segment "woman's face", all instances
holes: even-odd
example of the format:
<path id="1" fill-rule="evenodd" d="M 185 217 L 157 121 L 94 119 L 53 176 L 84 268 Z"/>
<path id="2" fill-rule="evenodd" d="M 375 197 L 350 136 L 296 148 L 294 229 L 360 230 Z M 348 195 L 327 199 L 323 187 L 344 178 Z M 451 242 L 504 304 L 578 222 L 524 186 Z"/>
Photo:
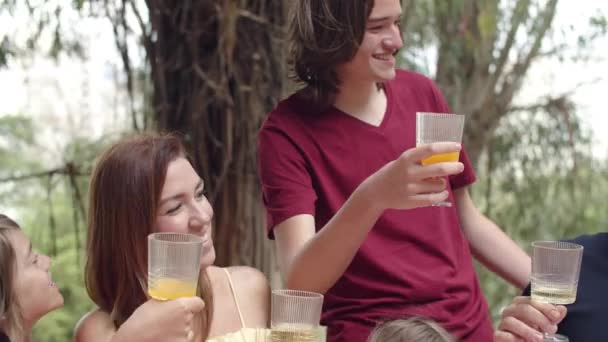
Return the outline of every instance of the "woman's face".
<path id="1" fill-rule="evenodd" d="M 33 324 L 48 312 L 63 306 L 63 298 L 52 279 L 50 271 L 51 260 L 48 256 L 40 254 L 33 250 L 30 241 L 27 237 L 21 230 L 15 229 L 10 236 L 16 255 L 16 276 L 14 286 L 15 292 L 24 320 L 26 324 Z"/>
<path id="2" fill-rule="evenodd" d="M 156 218 L 154 232 L 174 232 L 195 234 L 203 237 L 203 243 L 201 261 L 201 266 L 206 267 L 213 264 L 215 260 L 215 252 L 212 239 L 212 226 L 213 210 L 205 195 L 204 184 L 187 159 L 180 157 L 168 164 L 165 182 L 161 195 L 158 214 Z"/>

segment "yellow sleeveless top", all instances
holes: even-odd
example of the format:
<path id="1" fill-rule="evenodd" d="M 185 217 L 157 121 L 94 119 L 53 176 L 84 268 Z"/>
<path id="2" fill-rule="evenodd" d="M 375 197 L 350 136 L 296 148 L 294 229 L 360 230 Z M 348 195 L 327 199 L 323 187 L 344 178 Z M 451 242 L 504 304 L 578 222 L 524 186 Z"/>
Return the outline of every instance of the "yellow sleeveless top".
<path id="1" fill-rule="evenodd" d="M 235 289 L 229 272 L 226 268 L 222 268 L 225 272 L 228 280 L 233 298 L 238 312 L 241 325 L 241 329 L 238 331 L 224 335 L 211 338 L 206 341 L 208 342 L 262 342 L 269 341 L 270 329 L 258 328 L 247 328 L 238 302 Z"/>

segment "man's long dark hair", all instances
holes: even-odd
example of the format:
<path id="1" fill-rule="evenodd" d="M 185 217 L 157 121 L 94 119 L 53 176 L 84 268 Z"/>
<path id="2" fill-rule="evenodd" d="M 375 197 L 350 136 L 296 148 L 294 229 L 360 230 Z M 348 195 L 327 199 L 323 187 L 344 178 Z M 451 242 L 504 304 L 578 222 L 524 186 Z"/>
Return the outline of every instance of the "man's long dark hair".
<path id="1" fill-rule="evenodd" d="M 291 77 L 305 86 L 299 93 L 320 109 L 325 109 L 333 103 L 340 83 L 335 70 L 338 65 L 350 61 L 355 55 L 359 48 L 364 36 L 368 18 L 374 6 L 374 0 L 295 0 L 291 10 L 289 25 L 289 63 L 291 70 Z"/>

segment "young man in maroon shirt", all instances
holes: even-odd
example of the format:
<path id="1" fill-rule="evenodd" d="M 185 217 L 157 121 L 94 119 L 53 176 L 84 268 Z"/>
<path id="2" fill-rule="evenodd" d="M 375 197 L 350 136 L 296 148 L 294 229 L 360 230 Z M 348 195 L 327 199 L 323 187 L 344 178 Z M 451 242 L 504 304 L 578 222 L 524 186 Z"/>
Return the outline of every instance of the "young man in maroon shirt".
<path id="1" fill-rule="evenodd" d="M 527 284 L 530 270 L 530 258 L 494 224 L 479 212 L 470 199 L 467 188 L 476 178 L 464 150 L 459 162 L 422 166 L 418 161 L 432 155 L 461 149 L 458 144 L 444 143 L 415 147 L 415 112 L 450 112 L 442 95 L 430 79 L 416 73 L 395 69 L 395 55 L 402 46 L 399 24 L 401 13 L 400 0 L 296 0 L 291 25 L 291 54 L 294 71 L 303 88 L 282 102 L 270 113 L 259 134 L 259 168 L 268 219 L 269 237 L 276 239 L 280 268 L 289 288 L 325 293 L 322 323 L 328 326 L 328 341 L 364 342 L 377 321 L 413 315 L 425 316 L 435 320 L 462 341 L 490 341 L 493 333 L 487 307 L 472 265 L 471 253 L 488 267 L 521 289 Z M 429 205 L 447 198 L 455 204 L 451 207 L 433 207 Z"/>

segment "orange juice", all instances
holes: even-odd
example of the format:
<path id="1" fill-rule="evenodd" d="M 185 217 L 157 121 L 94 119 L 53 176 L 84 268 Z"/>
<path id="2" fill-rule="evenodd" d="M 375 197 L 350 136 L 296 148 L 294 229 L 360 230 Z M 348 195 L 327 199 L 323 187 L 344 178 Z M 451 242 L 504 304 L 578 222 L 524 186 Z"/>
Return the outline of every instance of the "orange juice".
<path id="1" fill-rule="evenodd" d="M 176 298 L 195 296 L 197 287 L 196 282 L 186 281 L 181 279 L 171 278 L 157 278 L 150 282 L 148 292 L 150 296 L 156 299 L 161 300 L 178 299 Z"/>
<path id="2" fill-rule="evenodd" d="M 423 165 L 427 165 L 432 164 L 443 162 L 457 162 L 459 159 L 459 151 L 455 151 L 455 152 L 446 153 L 434 155 L 425 159 L 421 160 L 421 164 Z"/>

